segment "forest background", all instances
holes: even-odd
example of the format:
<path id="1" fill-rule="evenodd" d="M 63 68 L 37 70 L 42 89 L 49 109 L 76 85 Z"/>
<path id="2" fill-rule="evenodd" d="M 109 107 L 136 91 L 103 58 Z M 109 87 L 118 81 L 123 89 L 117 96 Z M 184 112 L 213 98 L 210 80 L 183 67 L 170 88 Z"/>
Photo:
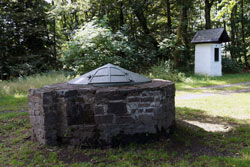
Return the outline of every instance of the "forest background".
<path id="1" fill-rule="evenodd" d="M 112 63 L 136 72 L 144 72 L 149 70 L 155 65 L 160 63 L 172 70 L 185 71 L 193 71 L 194 59 L 194 46 L 191 42 L 193 36 L 198 30 L 224 27 L 228 33 L 231 41 L 225 45 L 223 64 L 223 72 L 238 72 L 242 70 L 250 69 L 250 1 L 246 0 L 46 0 L 0 0 L 0 80 L 6 80 L 49 71 L 54 70 L 65 70 L 73 72 L 75 74 L 81 74 L 107 63 Z"/>

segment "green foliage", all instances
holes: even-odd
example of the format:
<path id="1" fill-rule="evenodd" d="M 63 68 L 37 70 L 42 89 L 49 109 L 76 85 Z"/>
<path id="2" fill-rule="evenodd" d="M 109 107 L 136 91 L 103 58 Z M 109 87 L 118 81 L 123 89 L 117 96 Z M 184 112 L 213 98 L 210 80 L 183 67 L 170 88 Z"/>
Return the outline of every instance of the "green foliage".
<path id="1" fill-rule="evenodd" d="M 176 82 L 184 81 L 185 79 L 186 78 L 184 73 L 179 72 L 173 68 L 173 62 L 169 61 L 162 61 L 157 64 L 153 66 L 152 65 L 151 71 L 149 75 L 149 77 L 154 78 L 156 78 L 168 80 Z"/>
<path id="2" fill-rule="evenodd" d="M 226 57 L 222 59 L 222 69 L 223 73 L 237 73 L 242 72 L 243 69 L 242 68 L 236 61 L 230 58 Z"/>
<path id="3" fill-rule="evenodd" d="M 189 43 L 197 30 L 204 29 L 205 20 L 204 16 L 205 12 L 204 0 L 185 1 L 183 0 L 179 1 L 165 0 L 160 1 L 146 0 L 142 1 L 130 0 L 118 0 L 120 1 L 108 0 L 103 1 L 97 0 L 54 0 L 50 1 L 46 0 L 0 0 L 0 78 L 4 80 L 60 68 L 57 60 L 61 58 L 65 68 L 70 69 L 79 73 L 83 73 L 108 62 L 116 64 L 136 72 L 141 72 L 151 68 L 159 60 L 167 60 L 174 61 L 178 70 L 191 68 L 193 63 L 194 45 Z M 236 60 L 238 64 L 242 64 L 245 68 L 249 68 L 250 60 L 250 45 L 249 12 L 250 8 L 249 1 L 243 0 L 220 0 L 212 2 L 211 11 L 212 28 L 225 27 L 230 37 L 232 43 L 228 46 L 231 56 Z M 85 35 L 80 33 L 85 32 Z"/>
<path id="4" fill-rule="evenodd" d="M 106 26 L 106 22 L 102 20 L 98 22 L 99 21 L 94 20 L 85 24 L 84 26 L 76 30 L 70 41 L 66 43 L 64 47 L 62 61 L 65 66 L 65 68 L 73 71 L 79 74 L 81 74 L 89 71 L 100 66 L 108 63 L 112 63 L 131 70 L 136 71 L 140 71 L 143 66 L 151 63 L 154 59 L 155 55 L 154 51 L 147 48 L 141 47 L 137 45 L 135 41 L 133 41 L 126 35 L 122 32 L 118 31 L 114 33 Z"/>
<path id="5" fill-rule="evenodd" d="M 174 57 L 173 53 L 175 50 L 176 49 L 182 51 L 185 49 L 184 46 L 180 45 L 177 46 L 176 44 L 177 44 L 176 36 L 175 34 L 171 34 L 167 36 L 160 41 L 162 42 L 159 42 L 159 51 L 169 59 L 172 59 Z"/>
<path id="6" fill-rule="evenodd" d="M 236 4 L 236 1 L 238 0 L 221 0 L 219 4 L 218 3 L 218 8 L 220 9 L 214 19 L 213 17 L 213 20 L 217 21 L 228 16 L 230 15 L 228 14 L 231 14 L 233 8 Z"/>
<path id="7" fill-rule="evenodd" d="M 14 77 L 24 76 L 35 73 L 49 70 L 52 66 L 52 62 L 54 63 L 55 61 L 52 54 L 51 49 L 50 49 L 53 43 L 51 39 L 50 34 L 48 31 L 48 26 L 50 22 L 47 18 L 46 11 L 48 11 L 48 4 L 43 0 L 24 0 L 26 1 L 0 0 L 0 42 L 1 40 L 0 49 L 0 79 L 10 79 Z"/>

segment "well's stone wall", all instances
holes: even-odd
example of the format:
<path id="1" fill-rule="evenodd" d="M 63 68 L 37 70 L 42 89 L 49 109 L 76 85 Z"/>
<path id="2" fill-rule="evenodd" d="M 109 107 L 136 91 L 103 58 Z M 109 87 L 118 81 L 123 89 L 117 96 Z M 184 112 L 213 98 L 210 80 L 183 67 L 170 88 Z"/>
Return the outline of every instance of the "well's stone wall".
<path id="1" fill-rule="evenodd" d="M 114 87 L 101 87 L 69 85 L 66 83 L 51 85 L 38 89 L 31 89 L 29 93 L 29 105 L 30 121 L 32 128 L 32 137 L 42 144 L 51 145 L 66 144 L 76 146 L 84 146 L 109 145 L 118 138 L 122 136 L 140 134 L 157 134 L 163 132 L 168 133 L 171 125 L 175 119 L 175 104 L 174 100 L 175 92 L 175 87 L 173 82 L 161 80 L 153 80 L 153 82 L 139 85 Z"/>

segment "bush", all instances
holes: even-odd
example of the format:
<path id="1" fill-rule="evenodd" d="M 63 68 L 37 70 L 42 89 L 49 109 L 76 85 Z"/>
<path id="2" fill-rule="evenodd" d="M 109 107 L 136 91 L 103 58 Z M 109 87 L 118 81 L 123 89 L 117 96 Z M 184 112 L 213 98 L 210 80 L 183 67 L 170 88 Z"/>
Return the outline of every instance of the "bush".
<path id="1" fill-rule="evenodd" d="M 227 57 L 226 57 L 222 59 L 222 72 L 225 73 L 237 73 L 242 72 L 243 69 L 242 68 L 236 61 L 231 59 Z"/>
<path id="2" fill-rule="evenodd" d="M 185 81 L 185 74 L 177 71 L 173 69 L 173 62 L 169 61 L 162 61 L 157 64 L 153 66 L 152 67 L 150 71 L 150 78 L 157 78 L 161 79 L 168 80 L 176 82 Z"/>
<path id="3" fill-rule="evenodd" d="M 152 64 L 152 60 L 154 57 L 154 51 L 145 47 L 139 47 L 136 42 L 132 40 L 127 36 L 123 33 L 119 31 L 114 34 L 106 25 L 99 22 L 95 20 L 88 23 L 81 28 L 75 31 L 73 35 L 71 40 L 64 45 L 62 61 L 66 69 L 74 71 L 78 74 L 82 74 L 92 70 L 108 63 L 111 63 L 133 71 L 140 71 L 145 64 Z"/>
<path id="4" fill-rule="evenodd" d="M 185 50 L 184 46 L 180 45 L 177 44 L 176 36 L 175 34 L 171 34 L 166 36 L 159 42 L 159 50 L 162 55 L 166 55 L 169 60 L 171 58 L 175 56 L 173 54 L 175 50 L 180 50 L 178 51 L 183 52 Z M 183 56 L 182 54 L 181 56 Z"/>

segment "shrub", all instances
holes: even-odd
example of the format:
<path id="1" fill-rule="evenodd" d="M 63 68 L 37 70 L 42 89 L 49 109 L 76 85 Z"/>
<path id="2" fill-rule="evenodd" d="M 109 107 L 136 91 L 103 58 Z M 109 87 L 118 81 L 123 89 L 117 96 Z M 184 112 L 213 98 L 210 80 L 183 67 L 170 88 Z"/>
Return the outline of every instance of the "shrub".
<path id="1" fill-rule="evenodd" d="M 165 55 L 169 58 L 173 57 L 174 56 L 173 54 L 176 49 L 182 52 L 185 50 L 184 46 L 180 45 L 177 44 L 176 36 L 175 34 L 171 34 L 166 36 L 159 42 L 159 50 L 161 54 Z"/>
<path id="2" fill-rule="evenodd" d="M 242 71 L 243 70 L 241 66 L 234 60 L 231 59 L 227 57 L 226 57 L 222 59 L 222 69 L 223 73 L 238 73 Z"/>
<path id="3" fill-rule="evenodd" d="M 114 33 L 104 24 L 99 23 L 95 20 L 88 23 L 79 29 L 77 29 L 73 35 L 71 40 L 64 45 L 62 61 L 64 65 L 64 68 L 74 71 L 78 74 L 82 74 L 105 64 L 110 63 L 114 64 L 133 71 L 137 71 L 142 68 L 146 64 L 151 64 L 152 58 L 154 58 L 154 52 L 146 47 L 139 47 L 136 42 L 132 40 L 122 32 L 118 31 Z"/>
<path id="4" fill-rule="evenodd" d="M 150 71 L 150 77 L 153 78 L 157 78 L 161 79 L 168 80 L 176 82 L 184 81 L 185 79 L 185 74 L 173 69 L 173 62 L 169 61 L 162 61 L 157 64 L 153 66 L 152 67 Z"/>

